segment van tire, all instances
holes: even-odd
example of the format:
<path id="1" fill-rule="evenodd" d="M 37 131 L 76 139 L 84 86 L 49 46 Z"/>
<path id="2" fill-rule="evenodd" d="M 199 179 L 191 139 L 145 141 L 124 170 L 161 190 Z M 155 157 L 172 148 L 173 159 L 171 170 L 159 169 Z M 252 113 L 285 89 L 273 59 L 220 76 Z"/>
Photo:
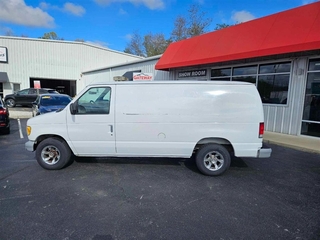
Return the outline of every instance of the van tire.
<path id="1" fill-rule="evenodd" d="M 71 151 L 69 147 L 63 140 L 56 138 L 48 138 L 39 143 L 37 147 L 36 152 L 36 158 L 39 165 L 45 169 L 52 170 L 58 170 L 64 167 L 70 162 L 71 156 Z"/>
<path id="2" fill-rule="evenodd" d="M 220 175 L 226 171 L 230 166 L 231 162 L 231 158 L 230 154 L 227 149 L 223 146 L 218 144 L 206 144 L 197 151 L 196 156 L 196 164 L 200 172 L 204 174 L 204 175 L 215 176 Z"/>

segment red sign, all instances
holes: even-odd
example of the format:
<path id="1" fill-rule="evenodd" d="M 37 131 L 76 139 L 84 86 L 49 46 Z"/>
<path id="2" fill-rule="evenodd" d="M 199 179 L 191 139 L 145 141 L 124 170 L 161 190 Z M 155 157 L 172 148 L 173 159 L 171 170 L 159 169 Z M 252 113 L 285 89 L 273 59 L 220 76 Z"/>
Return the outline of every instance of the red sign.
<path id="1" fill-rule="evenodd" d="M 153 74 L 151 73 L 133 73 L 133 81 L 146 80 L 153 80 Z"/>
<path id="2" fill-rule="evenodd" d="M 42 88 L 41 87 L 40 81 L 36 80 L 34 82 L 34 88 L 38 89 Z"/>

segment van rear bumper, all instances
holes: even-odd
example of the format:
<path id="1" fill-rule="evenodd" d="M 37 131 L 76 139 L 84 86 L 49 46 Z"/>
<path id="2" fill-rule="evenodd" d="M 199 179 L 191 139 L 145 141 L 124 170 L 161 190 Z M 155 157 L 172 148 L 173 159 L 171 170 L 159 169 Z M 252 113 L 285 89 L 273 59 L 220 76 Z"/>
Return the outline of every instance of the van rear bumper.
<path id="1" fill-rule="evenodd" d="M 271 148 L 262 148 L 258 150 L 258 152 L 257 157 L 260 158 L 269 158 L 271 156 L 272 150 Z"/>
<path id="2" fill-rule="evenodd" d="M 32 152 L 34 151 L 34 142 L 33 141 L 29 141 L 25 143 L 25 149 Z"/>

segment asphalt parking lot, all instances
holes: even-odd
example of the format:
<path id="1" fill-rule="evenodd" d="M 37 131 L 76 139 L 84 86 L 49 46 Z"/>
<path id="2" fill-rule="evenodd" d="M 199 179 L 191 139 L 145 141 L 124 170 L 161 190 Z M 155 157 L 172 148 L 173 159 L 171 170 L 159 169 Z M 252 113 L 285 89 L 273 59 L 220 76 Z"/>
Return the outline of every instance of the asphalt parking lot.
<path id="1" fill-rule="evenodd" d="M 137 159 L 79 158 L 71 165 L 63 170 L 55 171 L 44 170 L 37 163 L 33 154 L 24 149 L 24 144 L 27 140 L 25 132 L 26 119 L 12 119 L 11 135 L 0 135 L 0 239 L 84 239 L 103 240 L 126 239 L 320 239 L 320 155 L 296 150 L 275 145 L 271 145 L 274 155 L 269 159 L 234 158 L 230 169 L 222 177 L 208 177 L 200 174 L 192 160 L 186 159 Z"/>

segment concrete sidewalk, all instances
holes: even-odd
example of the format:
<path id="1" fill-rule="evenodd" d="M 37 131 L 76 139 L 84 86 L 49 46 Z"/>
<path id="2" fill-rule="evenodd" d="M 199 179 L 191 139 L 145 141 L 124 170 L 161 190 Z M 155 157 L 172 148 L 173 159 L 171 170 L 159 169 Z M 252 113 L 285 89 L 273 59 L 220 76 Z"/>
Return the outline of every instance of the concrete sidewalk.
<path id="1" fill-rule="evenodd" d="M 21 118 L 31 118 L 32 116 L 32 108 L 22 107 L 18 107 L 14 108 L 9 108 L 9 114 L 10 118 L 16 119 Z"/>
<path id="2" fill-rule="evenodd" d="M 320 138 L 305 136 L 302 135 L 298 136 L 269 132 L 266 131 L 263 136 L 264 142 L 267 143 L 271 143 L 288 147 L 293 148 L 304 151 L 319 153 L 320 155 Z"/>
<path id="3" fill-rule="evenodd" d="M 305 136 L 296 136 L 290 135 L 271 132 L 266 131 L 263 136 L 265 144 L 266 143 L 270 143 L 280 145 L 305 151 L 319 153 L 320 155 L 320 138 Z M 30 108 L 10 108 L 9 112 L 10 114 L 10 118 L 15 118 L 13 119 L 22 118 L 31 118 L 32 116 L 32 109 Z"/>

